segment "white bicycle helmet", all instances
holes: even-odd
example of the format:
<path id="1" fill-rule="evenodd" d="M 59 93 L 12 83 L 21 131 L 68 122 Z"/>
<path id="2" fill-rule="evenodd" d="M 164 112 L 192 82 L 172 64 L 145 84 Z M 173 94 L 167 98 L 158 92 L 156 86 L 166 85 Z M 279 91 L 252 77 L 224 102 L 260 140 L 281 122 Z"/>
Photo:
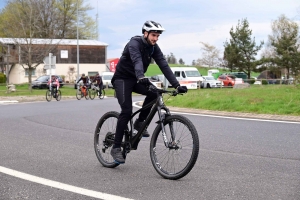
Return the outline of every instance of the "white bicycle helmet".
<path id="1" fill-rule="evenodd" d="M 156 22 L 152 21 L 147 21 L 143 24 L 142 31 L 143 35 L 145 31 L 149 32 L 153 32 L 160 33 L 160 34 L 164 31 L 166 30 L 162 27 L 162 25 Z"/>

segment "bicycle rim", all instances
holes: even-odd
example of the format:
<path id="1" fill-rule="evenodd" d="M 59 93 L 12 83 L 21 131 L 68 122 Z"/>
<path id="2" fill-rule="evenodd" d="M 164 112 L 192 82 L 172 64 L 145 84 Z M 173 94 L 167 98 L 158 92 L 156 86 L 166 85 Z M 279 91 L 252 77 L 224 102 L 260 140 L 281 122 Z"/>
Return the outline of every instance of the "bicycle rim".
<path id="1" fill-rule="evenodd" d="M 177 115 L 173 115 L 166 118 L 164 125 L 166 133 L 167 138 L 169 143 L 173 144 L 171 148 L 165 146 L 162 134 L 162 129 L 160 123 L 155 129 L 151 139 L 150 148 L 150 153 L 151 161 L 155 169 L 162 177 L 173 180 L 181 178 L 188 174 L 191 170 L 196 162 L 198 156 L 199 150 L 199 140 L 197 131 L 192 122 L 185 117 Z M 171 125 L 173 125 L 173 129 L 175 133 L 175 140 L 172 142 L 170 130 Z"/>
<path id="2" fill-rule="evenodd" d="M 79 101 L 82 97 L 82 95 L 81 91 L 77 90 L 76 93 L 76 97 Z"/>
<path id="3" fill-rule="evenodd" d="M 47 90 L 46 95 L 46 99 L 49 103 L 51 101 L 52 97 L 51 91 L 49 90 Z"/>
<path id="4" fill-rule="evenodd" d="M 95 97 L 96 93 L 96 92 L 93 88 L 92 90 L 89 90 L 89 96 L 92 101 Z"/>
<path id="5" fill-rule="evenodd" d="M 57 92 L 56 100 L 59 101 L 61 100 L 61 91 L 59 89 Z"/>
<path id="6" fill-rule="evenodd" d="M 101 99 L 103 99 L 105 95 L 105 90 L 102 89 L 102 94 L 98 97 Z"/>
<path id="7" fill-rule="evenodd" d="M 88 100 L 89 98 L 89 90 L 86 90 L 85 94 L 84 95 L 85 99 Z"/>
<path id="8" fill-rule="evenodd" d="M 119 165 L 120 164 L 115 163 L 114 160 L 110 154 L 113 143 L 115 133 L 119 114 L 118 112 L 109 112 L 105 114 L 99 119 L 99 120 L 96 127 L 94 135 L 94 149 L 97 157 L 99 161 L 102 165 L 106 167 L 113 168 Z"/>

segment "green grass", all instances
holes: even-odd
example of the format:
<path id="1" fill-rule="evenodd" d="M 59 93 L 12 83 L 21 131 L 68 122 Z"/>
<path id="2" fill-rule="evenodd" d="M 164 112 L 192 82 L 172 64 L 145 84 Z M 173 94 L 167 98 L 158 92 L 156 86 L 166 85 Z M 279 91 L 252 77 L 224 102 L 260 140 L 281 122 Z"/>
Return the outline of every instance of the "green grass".
<path id="1" fill-rule="evenodd" d="M 36 96 L 43 95 L 43 97 L 46 93 L 46 89 L 32 89 L 32 90 L 31 94 L 30 91 L 28 89 L 28 84 L 19 84 L 21 85 L 16 85 L 17 92 L 6 93 L 6 89 L 5 85 L 0 85 L 0 96 Z M 76 95 L 76 91 L 74 88 L 74 84 L 70 84 L 72 85 L 66 85 L 60 88 L 63 97 L 64 96 L 74 96 Z M 114 90 L 112 89 L 105 89 L 106 95 L 107 96 L 114 96 Z"/>
<path id="2" fill-rule="evenodd" d="M 252 85 L 248 88 L 241 89 L 225 88 L 204 89 L 190 90 L 187 94 L 174 97 L 165 98 L 166 102 L 166 105 L 178 107 L 199 109 L 223 111 L 236 112 L 242 112 L 264 114 L 292 115 L 296 116 L 300 116 L 300 87 L 292 85 Z M 0 96 L 33 96 L 40 95 L 44 96 L 46 92 L 46 89 L 33 89 L 31 94 L 26 83 L 21 85 L 16 85 L 17 92 L 6 93 L 5 85 L 0 85 Z M 72 83 L 72 85 L 61 87 L 62 96 L 75 96 L 76 92 Z M 106 89 L 106 96 L 114 96 L 114 89 Z"/>
<path id="3" fill-rule="evenodd" d="M 268 85 L 264 86 L 256 85 L 251 85 L 251 87 L 243 89 L 222 88 L 216 89 L 209 89 L 191 90 L 186 94 L 182 96 L 172 97 L 165 103 L 171 106 L 191 108 L 222 111 L 237 112 L 242 112 L 264 114 L 293 115 L 300 116 L 300 88 L 293 85 Z"/>

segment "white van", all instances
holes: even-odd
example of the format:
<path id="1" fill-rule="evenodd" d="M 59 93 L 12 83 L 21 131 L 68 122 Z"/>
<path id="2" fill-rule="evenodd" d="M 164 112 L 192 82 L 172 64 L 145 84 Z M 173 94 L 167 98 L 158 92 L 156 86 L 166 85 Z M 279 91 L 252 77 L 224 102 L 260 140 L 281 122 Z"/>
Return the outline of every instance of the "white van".
<path id="1" fill-rule="evenodd" d="M 108 88 L 113 88 L 113 86 L 111 82 L 111 80 L 114 74 L 114 72 L 102 72 L 101 76 L 102 78 L 103 83 L 103 87 L 106 88 L 108 85 Z"/>
<path id="2" fill-rule="evenodd" d="M 197 89 L 197 87 L 200 87 L 200 82 L 203 82 L 203 78 L 197 68 L 193 67 L 171 67 L 171 69 L 175 76 L 178 81 L 179 81 L 180 85 L 185 86 L 189 89 Z M 171 85 L 169 82 L 169 86 Z"/>

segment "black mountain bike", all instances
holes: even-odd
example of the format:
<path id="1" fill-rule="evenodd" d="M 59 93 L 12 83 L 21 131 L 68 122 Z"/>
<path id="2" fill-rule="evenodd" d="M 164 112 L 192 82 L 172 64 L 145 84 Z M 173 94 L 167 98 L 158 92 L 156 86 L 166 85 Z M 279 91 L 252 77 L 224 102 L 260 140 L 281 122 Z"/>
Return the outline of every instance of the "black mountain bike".
<path id="1" fill-rule="evenodd" d="M 58 101 L 62 100 L 61 99 L 61 91 L 55 87 L 50 88 L 52 89 L 49 88 L 46 93 L 46 99 L 49 103 L 52 99 L 52 97 L 56 99 Z"/>
<path id="2" fill-rule="evenodd" d="M 103 99 L 105 95 L 105 91 L 102 87 L 101 92 L 101 96 L 99 92 L 100 90 L 101 89 L 97 86 L 93 84 L 91 84 L 91 87 L 88 92 L 90 99 L 92 100 L 94 99 L 96 95 L 100 98 L 98 99 Z"/>
<path id="3" fill-rule="evenodd" d="M 130 122 L 124 132 L 124 137 L 122 143 L 123 155 L 125 159 L 127 155 L 131 150 L 136 150 L 144 132 L 151 122 L 155 114 L 158 113 L 159 120 L 157 121 L 157 125 L 152 135 L 150 146 L 150 153 L 151 161 L 155 169 L 162 177 L 173 180 L 182 178 L 191 171 L 197 159 L 199 151 L 199 140 L 197 131 L 195 127 L 189 119 L 180 115 L 171 115 L 170 111 L 165 105 L 163 101 L 163 94 L 168 94 L 171 96 L 176 96 L 179 92 L 159 89 L 154 86 L 150 86 L 149 89 L 153 91 L 157 92 L 157 99 L 132 114 Z M 113 168 L 119 165 L 114 160 L 110 154 L 111 149 L 113 145 L 119 112 L 111 111 L 103 115 L 98 122 L 94 134 L 94 150 L 99 161 L 104 167 Z M 144 109 L 153 106 L 147 118 L 138 132 L 134 136 L 133 117 Z"/>

